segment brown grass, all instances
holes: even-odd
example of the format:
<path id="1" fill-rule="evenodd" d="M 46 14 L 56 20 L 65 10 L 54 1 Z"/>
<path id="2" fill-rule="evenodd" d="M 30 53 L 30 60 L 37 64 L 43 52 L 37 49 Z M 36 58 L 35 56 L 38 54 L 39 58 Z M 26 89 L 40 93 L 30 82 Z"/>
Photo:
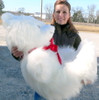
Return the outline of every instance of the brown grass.
<path id="1" fill-rule="evenodd" d="M 94 32 L 99 33 L 99 26 L 87 25 L 83 25 L 77 24 L 79 25 L 75 24 L 74 25 L 78 31 L 83 31 L 90 32 Z"/>
<path id="2" fill-rule="evenodd" d="M 74 25 L 77 30 L 80 31 L 93 32 L 99 33 L 99 24 L 96 24 L 84 23 L 73 22 Z M 47 22 L 45 23 L 50 24 L 50 22 Z"/>
<path id="3" fill-rule="evenodd" d="M 90 32 L 94 32 L 99 33 L 99 24 L 92 24 L 80 23 L 74 23 L 74 25 L 78 31 L 83 31 Z M 2 22 L 0 19 L 0 24 L 1 26 Z M 49 24 L 51 23 L 45 22 L 48 24 Z"/>

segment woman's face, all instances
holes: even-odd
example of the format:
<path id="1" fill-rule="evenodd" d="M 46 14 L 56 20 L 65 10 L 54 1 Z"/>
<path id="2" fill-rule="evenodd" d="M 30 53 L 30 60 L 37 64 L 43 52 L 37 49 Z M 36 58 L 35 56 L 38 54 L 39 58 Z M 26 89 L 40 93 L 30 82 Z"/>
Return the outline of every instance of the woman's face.
<path id="1" fill-rule="evenodd" d="M 55 10 L 53 15 L 56 22 L 57 23 L 61 25 L 62 25 L 66 24 L 68 20 L 70 17 L 70 15 L 69 10 L 67 6 L 63 4 L 58 4 L 60 5 L 56 5 Z"/>

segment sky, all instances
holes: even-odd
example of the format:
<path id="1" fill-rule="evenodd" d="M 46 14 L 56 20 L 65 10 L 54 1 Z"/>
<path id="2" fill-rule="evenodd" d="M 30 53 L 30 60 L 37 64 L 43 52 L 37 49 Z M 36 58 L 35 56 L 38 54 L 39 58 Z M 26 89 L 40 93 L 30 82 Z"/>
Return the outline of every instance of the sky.
<path id="1" fill-rule="evenodd" d="M 41 10 L 41 0 L 3 0 L 5 7 L 3 10 L 6 11 L 17 11 L 21 8 L 24 8 L 24 12 L 35 13 L 36 12 L 40 12 Z M 99 0 L 68 0 L 68 1 L 71 5 L 72 8 L 79 8 L 77 7 L 82 8 L 85 10 L 86 10 L 88 6 L 93 5 L 97 6 L 96 7 L 96 10 L 99 10 Z M 51 5 L 53 9 L 54 3 L 56 0 L 43 0 L 43 12 L 45 12 L 45 8 L 47 5 Z"/>

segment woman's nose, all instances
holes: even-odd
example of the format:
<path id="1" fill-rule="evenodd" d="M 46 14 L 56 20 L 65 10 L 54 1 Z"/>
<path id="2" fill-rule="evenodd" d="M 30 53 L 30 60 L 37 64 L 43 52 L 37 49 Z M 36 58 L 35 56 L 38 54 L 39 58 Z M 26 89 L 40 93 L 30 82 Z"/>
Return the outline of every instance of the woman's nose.
<path id="1" fill-rule="evenodd" d="M 63 17 L 63 13 L 61 11 L 59 14 L 60 17 Z"/>

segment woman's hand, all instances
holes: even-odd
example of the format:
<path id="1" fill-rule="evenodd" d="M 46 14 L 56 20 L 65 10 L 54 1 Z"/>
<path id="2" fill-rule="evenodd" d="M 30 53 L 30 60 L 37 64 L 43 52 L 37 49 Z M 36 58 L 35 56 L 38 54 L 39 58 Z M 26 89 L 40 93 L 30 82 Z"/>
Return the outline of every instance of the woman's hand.
<path id="1" fill-rule="evenodd" d="M 22 51 L 18 51 L 18 48 L 17 47 L 13 47 L 11 51 L 14 57 L 15 56 L 16 58 L 20 57 L 18 58 L 22 58 L 24 55 Z"/>

